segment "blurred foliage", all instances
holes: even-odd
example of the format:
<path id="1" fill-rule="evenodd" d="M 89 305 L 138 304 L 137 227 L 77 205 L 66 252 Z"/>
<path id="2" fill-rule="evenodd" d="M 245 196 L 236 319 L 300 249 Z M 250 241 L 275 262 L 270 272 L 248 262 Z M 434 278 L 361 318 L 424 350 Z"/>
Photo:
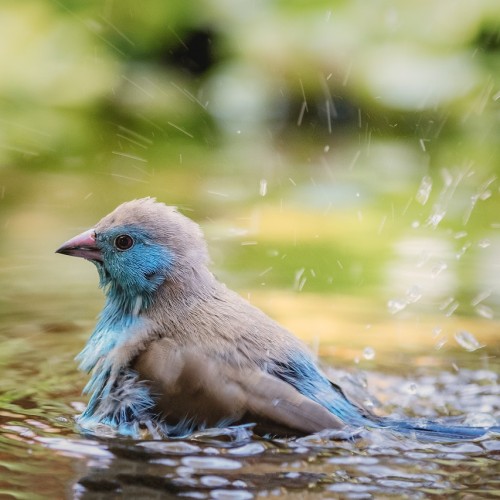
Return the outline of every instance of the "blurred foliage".
<path id="1" fill-rule="evenodd" d="M 84 226 L 126 199 L 150 194 L 179 205 L 203 223 L 210 237 L 226 240 L 211 243 L 217 271 L 235 285 L 261 288 L 265 275 L 273 285 L 297 289 L 297 272 L 308 279 L 301 289 L 321 291 L 372 290 L 387 284 L 387 269 L 399 258 L 402 238 L 446 239 L 441 260 L 455 273 L 455 293 L 468 301 L 500 272 L 480 270 L 483 255 L 492 266 L 500 198 L 498 194 L 500 101 L 500 4 L 497 0 L 414 2 L 316 0 L 312 2 L 219 0 L 179 1 L 150 0 L 143 4 L 128 0 L 3 0 L 0 9 L 0 195 L 6 237 L 0 247 L 6 256 L 21 248 L 33 253 L 29 238 L 39 234 L 42 252 L 53 247 L 46 234 L 59 234 L 67 225 Z M 474 263 L 466 268 L 453 264 L 461 252 Z M 391 290 L 407 287 L 407 280 L 394 276 Z M 304 235 L 316 226 L 313 239 Z"/>
<path id="2" fill-rule="evenodd" d="M 221 140 L 231 141 L 237 132 L 254 137 L 269 135 L 276 140 L 286 134 L 327 138 L 357 132 L 380 136 L 407 137 L 422 144 L 436 163 L 455 161 L 465 153 L 493 167 L 499 155 L 497 139 L 500 59 L 500 4 L 494 0 L 433 2 L 343 1 L 283 2 L 204 0 L 190 2 L 150 0 L 144 5 L 132 1 L 8 0 L 1 3 L 0 76 L 2 164 L 21 163 L 31 167 L 47 166 L 47 159 L 63 164 L 78 159 L 94 163 L 99 154 L 108 154 L 110 145 L 143 149 L 144 158 L 151 159 L 181 139 L 211 148 Z M 123 127 L 144 135 L 144 140 L 124 131 Z"/>

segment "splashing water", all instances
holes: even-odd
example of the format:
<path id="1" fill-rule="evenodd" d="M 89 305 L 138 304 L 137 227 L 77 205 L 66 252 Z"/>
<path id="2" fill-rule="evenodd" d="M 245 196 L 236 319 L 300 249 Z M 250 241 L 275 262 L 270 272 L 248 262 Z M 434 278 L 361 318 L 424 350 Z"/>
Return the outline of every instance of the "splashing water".
<path id="1" fill-rule="evenodd" d="M 363 351 L 363 355 L 364 359 L 369 360 L 373 360 L 375 357 L 375 350 L 371 347 L 365 347 Z"/>
<path id="2" fill-rule="evenodd" d="M 406 295 L 406 301 L 409 303 L 414 303 L 418 301 L 422 298 L 423 293 L 421 287 L 417 285 L 413 285 L 407 290 Z"/>
<path id="3" fill-rule="evenodd" d="M 422 205 L 426 204 L 430 196 L 432 189 L 432 179 L 428 176 L 424 176 L 418 189 L 417 193 L 415 197 L 418 203 Z"/>
<path id="4" fill-rule="evenodd" d="M 393 315 L 405 309 L 407 305 L 408 305 L 406 301 L 402 299 L 391 299 L 387 302 L 387 306 L 389 313 Z"/>
<path id="5" fill-rule="evenodd" d="M 472 352 L 484 346 L 479 343 L 472 333 L 465 331 L 460 331 L 455 334 L 455 339 L 459 345 L 469 352 Z"/>
<path id="6" fill-rule="evenodd" d="M 486 319 L 490 319 L 490 320 L 494 318 L 494 312 L 492 308 L 488 306 L 483 304 L 478 304 L 474 309 L 478 315 Z"/>
<path id="7" fill-rule="evenodd" d="M 67 495 L 68 487 L 75 498 L 110 497 L 143 498 L 179 496 L 187 498 L 239 498 L 307 496 L 313 494 L 319 497 L 368 498 L 445 496 L 456 490 L 474 492 L 474 496 L 483 498 L 495 492 L 497 481 L 496 454 L 500 448 L 500 441 L 492 435 L 474 442 L 450 443 L 425 443 L 383 431 L 359 431 L 355 439 L 339 440 L 338 431 L 326 431 L 304 437 L 267 439 L 254 435 L 250 426 L 200 431 L 185 439 L 145 440 L 133 441 L 118 438 L 103 440 L 82 437 L 75 433 L 73 425 L 60 418 L 61 411 L 70 417 L 69 409 L 51 407 L 47 396 L 45 401 L 39 401 L 44 409 L 36 414 L 15 404 L 1 408 L 4 455 L 4 463 L 17 464 L 2 489 L 7 492 L 29 492 L 25 495 L 59 499 Z M 434 374 L 411 377 L 370 373 L 369 385 L 383 400 L 397 401 L 398 413 L 434 418 L 441 409 L 463 414 L 466 425 L 496 426 L 500 410 L 498 375 L 492 371 L 459 369 L 455 372 L 443 370 Z M 366 382 L 350 376 L 351 384 L 363 393 Z M 335 371 L 335 378 L 342 380 L 341 372 Z M 58 474 L 47 474 L 47 470 L 57 470 Z M 374 351 L 367 347 L 365 354 Z"/>
<path id="8" fill-rule="evenodd" d="M 260 180 L 259 189 L 259 193 L 262 197 L 266 196 L 267 192 L 267 181 L 266 179 L 262 179 Z"/>

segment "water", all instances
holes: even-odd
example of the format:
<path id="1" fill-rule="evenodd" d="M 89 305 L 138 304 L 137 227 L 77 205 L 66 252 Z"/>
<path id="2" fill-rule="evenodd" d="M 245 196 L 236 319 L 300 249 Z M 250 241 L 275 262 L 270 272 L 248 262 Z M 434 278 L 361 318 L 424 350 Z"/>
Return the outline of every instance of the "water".
<path id="1" fill-rule="evenodd" d="M 465 493 L 482 498 L 499 496 L 498 463 L 500 456 L 499 436 L 489 435 L 473 442 L 444 444 L 420 442 L 382 431 L 364 431 L 352 440 L 337 440 L 327 433 L 297 438 L 267 439 L 254 435 L 250 429 L 198 433 L 189 439 L 157 441 L 132 441 L 120 438 L 83 436 L 76 427 L 73 419 L 84 407 L 85 399 L 79 394 L 87 378 L 78 372 L 72 359 L 82 346 L 92 326 L 92 312 L 99 308 L 100 296 L 90 290 L 78 296 L 48 293 L 26 300 L 12 298 L 10 313 L 2 314 L 2 393 L 0 404 L 1 496 L 8 498 L 156 498 L 182 495 L 188 498 L 253 498 L 257 497 L 316 498 L 382 498 L 408 496 L 415 498 Z M 440 357 L 422 346 L 411 352 L 398 349 L 398 342 L 388 342 L 405 323 L 400 321 L 395 324 L 379 322 L 365 326 L 356 339 L 330 331 L 330 343 L 322 340 L 322 327 L 318 327 L 319 351 L 328 374 L 375 411 L 396 416 L 449 417 L 469 425 L 491 425 L 500 414 L 500 389 L 498 383 L 498 359 L 480 350 L 469 353 L 470 337 Z M 324 304 L 331 299 L 275 291 L 254 296 L 253 301 L 263 306 L 273 295 L 276 314 L 291 326 L 297 318 L 306 315 L 329 331 L 331 321 L 347 333 L 360 327 L 354 312 L 361 309 L 371 317 L 370 306 L 354 298 L 339 298 L 326 314 Z M 414 334 L 426 334 L 430 321 L 417 327 L 408 321 L 406 333 L 409 347 L 415 341 Z M 58 321 L 48 309 L 50 303 L 53 309 L 69 311 Z M 480 319 L 468 323 L 467 329 L 480 331 Z M 492 344 L 488 333 L 483 339 Z M 370 347 L 362 344 L 371 338 Z"/>
<path id="2" fill-rule="evenodd" d="M 463 492 L 484 498 L 498 496 L 498 460 L 500 456 L 500 440 L 491 435 L 474 442 L 454 444 L 429 444 L 379 431 L 367 432 L 353 441 L 338 441 L 322 434 L 293 439 L 266 440 L 243 431 L 226 434 L 215 432 L 198 433 L 188 440 L 144 441 L 86 438 L 76 433 L 72 420 L 82 401 L 75 392 L 80 378 L 68 369 L 59 381 L 68 391 L 55 394 L 49 382 L 30 389 L 22 396 L 1 405 L 2 490 L 5 495 L 34 498 L 99 498 L 105 497 L 155 498 L 159 495 L 181 495 L 192 498 L 253 498 L 257 496 L 288 497 L 307 495 L 320 497 L 381 498 L 407 496 L 418 498 Z M 445 410 L 455 414 L 474 414 L 478 408 L 500 411 L 497 375 L 490 371 L 465 371 L 455 374 L 445 371 L 419 377 L 409 372 L 417 387 L 417 394 L 404 394 L 393 389 L 404 385 L 406 377 L 371 372 L 369 377 L 386 390 L 377 391 L 377 395 L 387 401 L 385 410 L 398 401 L 397 412 L 432 415 Z M 20 368 L 12 367 L 8 373 L 14 376 Z M 38 381 L 47 374 L 37 373 Z M 33 377 L 26 382 L 35 383 Z"/>

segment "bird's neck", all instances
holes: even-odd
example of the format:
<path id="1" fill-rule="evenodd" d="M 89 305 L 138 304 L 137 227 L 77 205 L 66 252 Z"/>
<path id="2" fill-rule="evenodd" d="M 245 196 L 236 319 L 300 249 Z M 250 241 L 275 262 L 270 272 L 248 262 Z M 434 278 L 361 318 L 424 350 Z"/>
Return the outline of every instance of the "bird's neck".
<path id="1" fill-rule="evenodd" d="M 106 302 L 94 331 L 84 348 L 77 358 L 80 362 L 80 368 L 85 371 L 90 372 L 106 357 L 108 364 L 113 364 L 115 370 L 119 368 L 113 354 L 119 351 L 121 346 L 134 344 L 136 337 L 138 342 L 144 341 L 151 326 L 151 317 L 176 318 L 180 315 L 186 314 L 187 309 L 198 301 L 212 294 L 214 289 L 221 286 L 207 268 L 183 272 L 182 279 L 175 276 L 161 284 L 153 295 L 146 293 L 134 293 L 132 289 L 127 290 L 111 281 L 105 285 Z M 123 361 L 122 356 L 117 357 Z"/>
<path id="2" fill-rule="evenodd" d="M 141 313 L 146 306 L 147 300 L 140 295 L 121 294 L 116 292 L 113 288 L 108 288 L 106 292 L 106 302 L 94 331 L 84 348 L 77 358 L 80 362 L 80 368 L 88 372 L 94 369 L 99 362 L 113 350 L 129 340 L 137 329 L 140 329 L 142 322 Z"/>
<path id="3" fill-rule="evenodd" d="M 205 266 L 193 268 L 184 267 L 180 274 L 173 273 L 170 279 L 166 280 L 158 289 L 155 298 L 151 303 L 151 309 L 163 309 L 171 316 L 176 316 L 177 313 L 183 314 L 185 306 L 214 295 L 218 289 L 222 286 Z"/>

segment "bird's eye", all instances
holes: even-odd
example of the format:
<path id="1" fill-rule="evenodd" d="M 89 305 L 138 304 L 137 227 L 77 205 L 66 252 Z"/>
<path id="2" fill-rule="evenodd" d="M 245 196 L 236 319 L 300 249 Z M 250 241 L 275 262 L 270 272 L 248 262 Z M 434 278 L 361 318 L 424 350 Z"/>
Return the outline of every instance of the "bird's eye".
<path id="1" fill-rule="evenodd" d="M 126 234 L 122 234 L 122 235 L 117 236 L 114 241 L 114 245 L 118 250 L 123 251 L 130 249 L 133 245 L 134 241 L 132 237 Z"/>

